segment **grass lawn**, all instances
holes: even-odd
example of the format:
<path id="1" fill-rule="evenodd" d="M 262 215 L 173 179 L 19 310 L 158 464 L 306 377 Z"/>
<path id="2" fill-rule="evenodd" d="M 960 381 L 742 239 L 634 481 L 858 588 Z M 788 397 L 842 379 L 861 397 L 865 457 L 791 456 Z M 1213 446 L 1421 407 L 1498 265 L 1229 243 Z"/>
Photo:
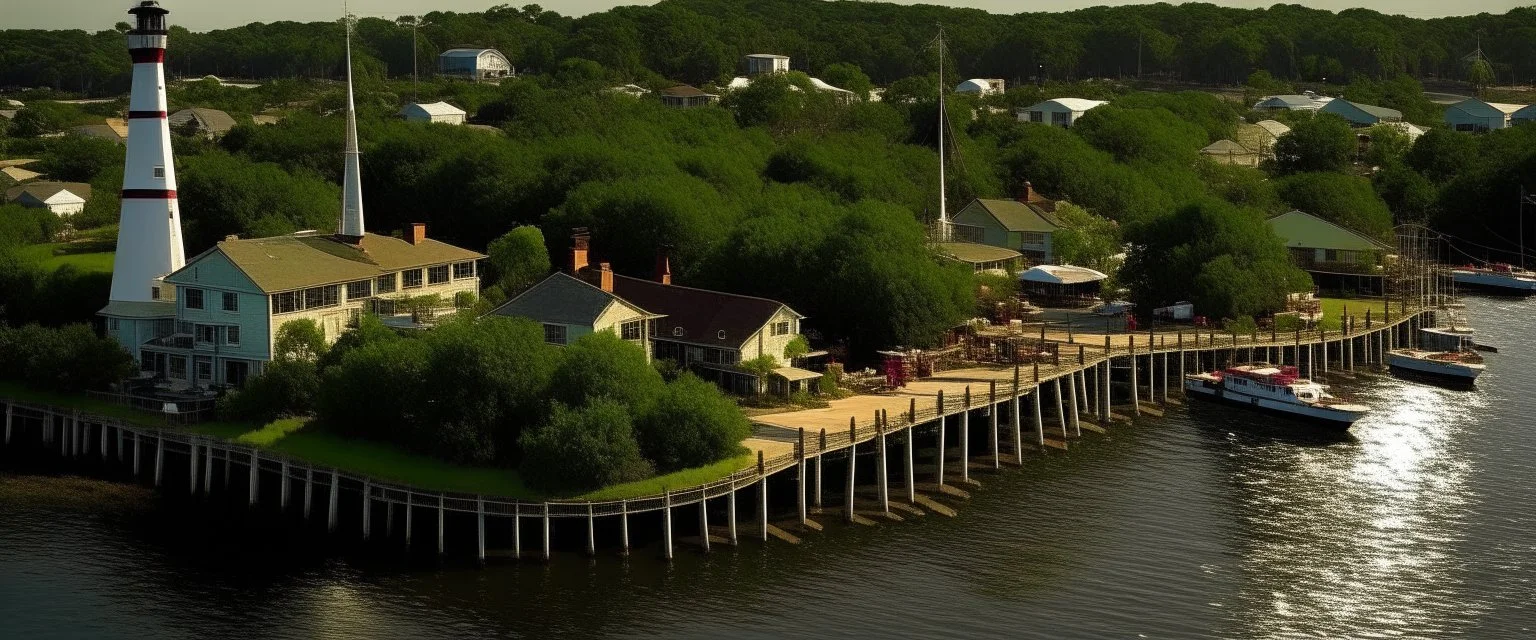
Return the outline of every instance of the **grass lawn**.
<path id="1" fill-rule="evenodd" d="M 1364 328 L 1365 314 L 1369 308 L 1373 321 L 1379 321 L 1385 317 L 1385 310 L 1387 302 L 1381 299 L 1361 298 L 1352 299 L 1319 297 L 1325 315 L 1322 324 L 1324 329 L 1338 331 L 1341 327 L 1340 321 L 1347 309 L 1349 315 L 1354 316 L 1357 328 Z M 1399 312 L 1395 307 L 1392 312 L 1395 318 Z"/>
<path id="2" fill-rule="evenodd" d="M 749 466 L 756 458 L 744 449 L 738 456 L 712 464 L 606 488 L 580 495 L 547 496 L 526 487 L 517 473 L 510 469 L 456 465 L 385 444 L 339 437 L 322 431 L 301 418 L 289 418 L 262 425 L 222 422 L 201 423 L 186 430 L 263 448 L 321 465 L 408 485 L 424 490 L 474 493 L 532 500 L 576 497 L 597 500 L 611 500 L 659 494 L 665 489 L 683 489 L 718 480 Z M 166 428 L 153 415 L 82 395 L 37 391 L 9 382 L 0 382 L 0 395 L 25 402 L 75 408 L 142 426 Z"/>
<path id="3" fill-rule="evenodd" d="M 68 243 L 50 243 L 48 244 L 28 245 L 20 250 L 21 256 L 35 261 L 46 269 L 51 270 L 63 265 L 72 265 L 84 273 L 109 273 L 113 270 L 114 251 L 70 251 L 80 247 L 73 247 Z M 64 253 L 57 253 L 62 248 Z"/>

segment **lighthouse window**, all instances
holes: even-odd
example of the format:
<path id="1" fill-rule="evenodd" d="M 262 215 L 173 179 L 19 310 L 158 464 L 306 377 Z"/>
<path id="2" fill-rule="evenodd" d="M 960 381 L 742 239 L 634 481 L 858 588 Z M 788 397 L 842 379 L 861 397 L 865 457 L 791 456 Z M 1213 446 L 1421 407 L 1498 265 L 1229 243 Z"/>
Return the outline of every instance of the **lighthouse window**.
<path id="1" fill-rule="evenodd" d="M 165 166 L 155 166 L 153 169 L 153 177 L 156 179 L 165 179 Z"/>

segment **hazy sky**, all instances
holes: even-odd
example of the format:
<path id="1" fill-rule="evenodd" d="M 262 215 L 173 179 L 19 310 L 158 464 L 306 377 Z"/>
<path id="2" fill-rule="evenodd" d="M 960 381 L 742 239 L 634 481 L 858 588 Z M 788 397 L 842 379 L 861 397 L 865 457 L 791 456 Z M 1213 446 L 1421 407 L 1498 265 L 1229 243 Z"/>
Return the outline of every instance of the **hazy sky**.
<path id="1" fill-rule="evenodd" d="M 341 0 L 162 0 L 162 6 L 172 10 L 172 22 L 196 31 L 235 26 L 254 21 L 268 22 L 282 20 L 312 21 L 333 19 L 341 14 Z M 115 22 L 129 19 L 125 12 L 133 3 L 125 0 L 0 0 L 0 28 L 79 28 L 93 31 L 110 28 Z M 1289 0 L 1304 5 L 1333 10 L 1358 6 L 1420 18 L 1481 13 L 1502 13 L 1532 0 L 1463 0 L 1455 3 L 1442 0 Z M 500 2 L 493 0 L 349 0 L 353 14 L 391 17 L 434 10 L 479 11 L 500 3 L 522 6 L 531 0 Z M 1001 13 L 1069 10 L 1088 6 L 1134 4 L 1126 0 L 1036 0 L 1026 3 L 1019 0 L 922 0 L 927 4 L 973 7 Z M 581 15 L 618 5 L 654 4 L 654 0 L 545 0 L 539 5 L 566 15 Z M 1280 0 L 1213 0 L 1215 4 L 1251 8 L 1271 6 Z M 893 0 L 901 4 L 916 4 L 918 0 Z"/>

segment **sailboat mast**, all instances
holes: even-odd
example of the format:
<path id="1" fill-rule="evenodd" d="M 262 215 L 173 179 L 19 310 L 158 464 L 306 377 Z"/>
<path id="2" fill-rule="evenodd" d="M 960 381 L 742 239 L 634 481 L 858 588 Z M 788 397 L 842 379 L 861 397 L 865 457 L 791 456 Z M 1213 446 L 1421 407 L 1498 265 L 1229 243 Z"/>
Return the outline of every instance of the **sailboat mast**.
<path id="1" fill-rule="evenodd" d="M 938 54 L 938 121 L 939 183 L 939 209 L 938 234 L 940 241 L 949 241 L 949 224 L 947 210 L 947 202 L 945 170 L 945 109 L 943 68 L 944 52 L 943 29 L 940 25 L 937 48 Z"/>

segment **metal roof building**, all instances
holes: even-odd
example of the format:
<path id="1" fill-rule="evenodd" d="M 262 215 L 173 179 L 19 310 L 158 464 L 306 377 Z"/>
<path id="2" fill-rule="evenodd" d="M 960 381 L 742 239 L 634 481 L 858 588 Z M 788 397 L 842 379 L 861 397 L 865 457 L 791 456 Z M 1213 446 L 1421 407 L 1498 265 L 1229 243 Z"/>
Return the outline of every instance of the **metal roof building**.
<path id="1" fill-rule="evenodd" d="M 426 103 L 410 103 L 402 108 L 399 113 L 405 120 L 415 122 L 428 122 L 458 125 L 464 124 L 466 119 L 466 111 L 445 102 Z"/>
<path id="2" fill-rule="evenodd" d="M 498 50 L 489 48 L 454 48 L 445 51 L 439 55 L 439 74 L 446 76 L 475 81 L 495 80 L 515 76 L 515 69 L 508 58 Z"/>
<path id="3" fill-rule="evenodd" d="M 1341 116 L 1356 126 L 1370 126 L 1385 122 L 1394 122 L 1402 120 L 1402 113 L 1398 110 L 1339 99 L 1334 99 L 1319 109 L 1319 113 L 1330 113 Z"/>
<path id="4" fill-rule="evenodd" d="M 1475 98 L 1469 98 L 1446 107 L 1445 121 L 1453 130 L 1471 132 L 1505 128 L 1511 125 L 1511 116 L 1528 105 L 1486 102 Z"/>

